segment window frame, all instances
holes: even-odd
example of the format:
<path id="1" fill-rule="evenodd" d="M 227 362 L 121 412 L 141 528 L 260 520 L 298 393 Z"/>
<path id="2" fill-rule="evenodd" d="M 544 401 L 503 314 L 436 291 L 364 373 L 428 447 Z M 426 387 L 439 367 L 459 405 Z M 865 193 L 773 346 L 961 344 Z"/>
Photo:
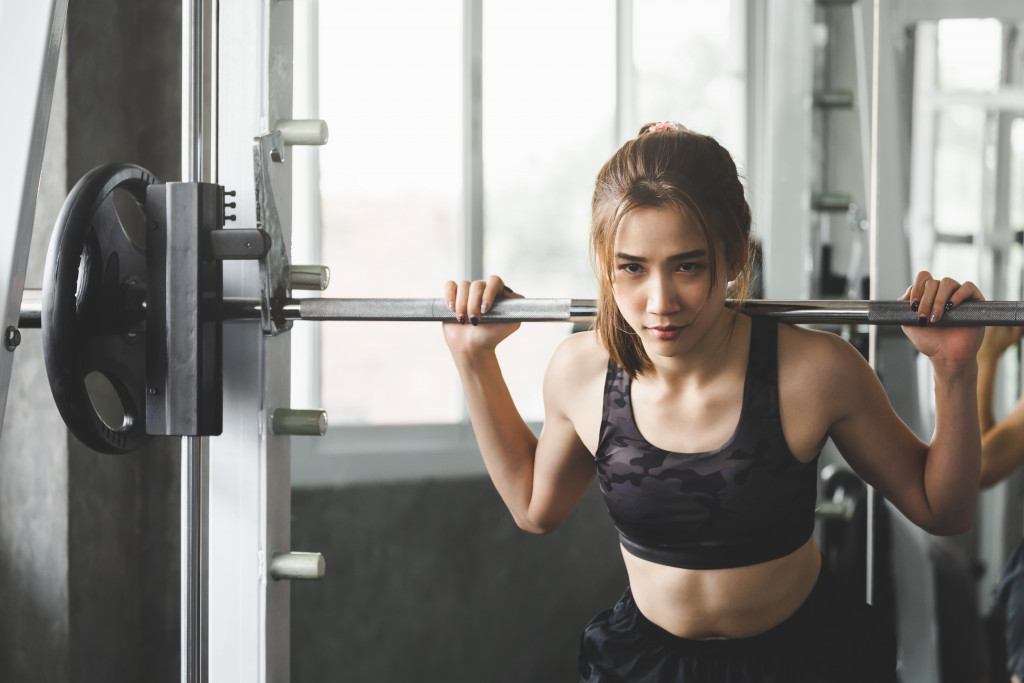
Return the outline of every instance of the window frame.
<path id="1" fill-rule="evenodd" d="M 459 422 L 443 424 L 353 425 L 329 428 L 323 437 L 293 437 L 292 442 L 292 486 L 298 488 L 327 487 L 352 484 L 482 476 L 487 473 L 475 441 L 466 408 L 463 404 Z M 464 270 L 473 279 L 483 278 L 484 212 L 482 60 L 483 50 L 483 0 L 463 0 L 462 91 L 463 131 L 463 201 L 460 231 Z M 293 209 L 293 263 L 318 263 L 320 234 L 318 157 L 316 148 L 294 150 L 295 170 Z M 295 45 L 305 47 L 295 53 L 295 118 L 318 118 L 318 0 L 295 0 Z M 615 0 L 615 132 L 618 140 L 631 137 L 635 94 L 633 53 L 633 0 Z M 320 347 L 318 326 L 295 325 L 292 331 L 292 405 L 299 407 L 317 406 L 320 401 Z M 529 422 L 530 429 L 539 434 L 542 422 Z M 748 6 L 745 13 L 748 26 L 755 16 Z"/>

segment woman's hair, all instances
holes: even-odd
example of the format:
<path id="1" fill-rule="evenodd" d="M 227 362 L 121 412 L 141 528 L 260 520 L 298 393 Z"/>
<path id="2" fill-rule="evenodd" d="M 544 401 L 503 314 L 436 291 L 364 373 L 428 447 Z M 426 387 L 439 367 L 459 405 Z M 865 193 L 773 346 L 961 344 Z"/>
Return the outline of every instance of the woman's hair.
<path id="1" fill-rule="evenodd" d="M 646 124 L 637 137 L 625 143 L 602 168 L 597 177 L 592 206 L 591 250 L 599 285 L 596 329 L 603 344 L 615 361 L 634 379 L 653 367 L 638 336 L 623 318 L 615 302 L 612 289 L 614 274 L 614 242 L 620 223 L 629 212 L 642 208 L 667 208 L 679 211 L 685 219 L 697 225 L 707 244 L 711 287 L 715 288 L 723 274 L 718 272 L 719 252 L 723 253 L 728 268 L 742 268 L 729 289 L 728 296 L 742 301 L 746 295 L 750 278 L 750 243 L 751 215 L 734 161 L 728 151 L 711 137 L 666 124 Z"/>

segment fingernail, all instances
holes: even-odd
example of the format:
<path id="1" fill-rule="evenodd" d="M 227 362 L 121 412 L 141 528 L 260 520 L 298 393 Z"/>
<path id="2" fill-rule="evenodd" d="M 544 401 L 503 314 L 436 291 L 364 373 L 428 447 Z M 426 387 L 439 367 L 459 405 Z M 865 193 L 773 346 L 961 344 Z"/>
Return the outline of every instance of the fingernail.
<path id="1" fill-rule="evenodd" d="M 930 318 L 930 322 L 933 323 L 937 322 L 938 318 L 938 314 L 937 312 L 933 312 Z"/>
<path id="2" fill-rule="evenodd" d="M 471 325 L 476 326 L 478 325 L 479 321 L 476 316 L 472 316 L 471 318 L 470 316 L 470 321 Z"/>
<path id="3" fill-rule="evenodd" d="M 948 301 L 945 305 L 945 310 L 948 311 L 952 309 L 954 305 L 952 301 Z"/>
<path id="4" fill-rule="evenodd" d="M 923 327 L 926 326 L 927 322 L 927 318 L 923 315 L 919 317 L 919 326 Z"/>
<path id="5" fill-rule="evenodd" d="M 912 311 L 916 312 L 918 310 L 920 302 L 918 299 L 914 299 L 911 304 L 911 307 Z"/>
<path id="6" fill-rule="evenodd" d="M 465 319 L 464 315 L 460 314 L 457 315 L 457 320 L 460 324 L 464 324 L 465 323 Z"/>
<path id="7" fill-rule="evenodd" d="M 481 305 L 481 314 L 482 314 L 486 313 L 489 309 L 490 307 L 488 302 L 484 301 Z"/>
<path id="8" fill-rule="evenodd" d="M 447 306 L 450 311 L 454 312 L 454 301 L 447 301 Z"/>

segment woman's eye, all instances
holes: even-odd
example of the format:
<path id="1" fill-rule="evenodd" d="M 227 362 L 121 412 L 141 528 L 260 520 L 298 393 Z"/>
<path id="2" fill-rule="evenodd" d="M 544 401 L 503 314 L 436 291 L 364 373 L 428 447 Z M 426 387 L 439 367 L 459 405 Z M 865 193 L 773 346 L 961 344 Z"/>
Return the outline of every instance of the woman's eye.
<path id="1" fill-rule="evenodd" d="M 619 265 L 619 269 L 629 274 L 638 274 L 642 272 L 642 266 L 637 263 L 627 263 Z"/>
<path id="2" fill-rule="evenodd" d="M 678 269 L 680 271 L 689 273 L 698 271 L 703 265 L 699 263 L 685 262 L 679 264 Z"/>

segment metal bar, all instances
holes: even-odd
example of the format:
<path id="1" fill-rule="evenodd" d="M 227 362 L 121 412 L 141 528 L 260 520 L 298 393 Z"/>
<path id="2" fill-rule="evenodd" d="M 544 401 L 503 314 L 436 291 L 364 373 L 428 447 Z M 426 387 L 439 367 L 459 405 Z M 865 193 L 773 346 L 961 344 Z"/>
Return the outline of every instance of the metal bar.
<path id="1" fill-rule="evenodd" d="M 748 300 L 741 303 L 731 300 L 726 303 L 734 307 L 740 305 L 745 314 L 766 316 L 797 324 L 861 324 L 878 326 L 893 325 L 919 325 L 919 317 L 905 301 L 835 300 Z M 291 300 L 284 308 L 284 317 L 289 320 L 316 321 L 454 321 L 454 316 L 442 298 L 350 298 L 304 298 Z M 594 299 L 547 298 L 500 300 L 481 322 L 591 322 L 596 318 L 597 305 Z M 968 301 L 947 312 L 936 326 L 1024 326 L 1024 302 L 1008 301 Z M 224 320 L 260 320 L 261 305 L 258 299 L 225 298 L 221 309 Z M 40 290 L 25 290 L 19 327 L 30 329 L 40 327 Z"/>
<path id="2" fill-rule="evenodd" d="M 203 680 L 201 638 L 203 622 L 201 604 L 203 586 L 202 579 L 202 457 L 201 439 L 197 437 L 183 437 L 181 441 L 181 467 L 182 485 L 181 508 L 181 547 L 180 551 L 181 573 L 181 681 L 189 683 L 199 683 Z"/>
<path id="3" fill-rule="evenodd" d="M 919 315 L 904 301 L 817 300 L 797 301 L 775 301 L 749 300 L 741 303 L 730 301 L 728 305 L 740 306 L 745 313 L 766 316 L 793 323 L 816 324 L 919 325 Z M 295 320 L 330 321 L 452 321 L 455 315 L 448 310 L 445 299 L 346 299 L 310 298 L 293 301 L 285 307 L 285 317 Z M 597 310 L 596 301 L 591 299 L 506 299 L 497 302 L 492 310 L 482 317 L 482 322 L 589 322 L 594 320 Z M 968 301 L 945 313 L 938 326 L 1024 325 L 1024 303 L 1004 301 Z M 247 304 L 250 308 L 255 302 L 226 302 L 225 318 L 254 317 L 256 312 L 244 310 Z"/>
<path id="4" fill-rule="evenodd" d="M 180 600 L 181 604 L 180 647 L 180 680 L 184 683 L 201 683 L 205 678 L 203 670 L 203 631 L 205 622 L 202 605 L 204 587 L 202 571 L 202 494 L 203 488 L 202 465 L 203 449 L 200 437 L 185 436 L 181 442 L 181 516 L 180 520 L 181 554 Z M 204 117 L 204 27 L 205 11 L 204 0 L 185 0 L 182 5 L 182 169 L 184 182 L 201 182 L 203 178 L 204 143 L 203 139 Z"/>
<path id="5" fill-rule="evenodd" d="M 204 146 L 203 141 L 204 60 L 203 47 L 204 38 L 203 27 L 204 11 L 203 0 L 185 0 L 182 7 L 183 48 L 182 53 L 183 85 L 183 95 L 182 110 L 183 122 L 182 169 L 184 182 L 196 182 L 202 180 Z"/>

